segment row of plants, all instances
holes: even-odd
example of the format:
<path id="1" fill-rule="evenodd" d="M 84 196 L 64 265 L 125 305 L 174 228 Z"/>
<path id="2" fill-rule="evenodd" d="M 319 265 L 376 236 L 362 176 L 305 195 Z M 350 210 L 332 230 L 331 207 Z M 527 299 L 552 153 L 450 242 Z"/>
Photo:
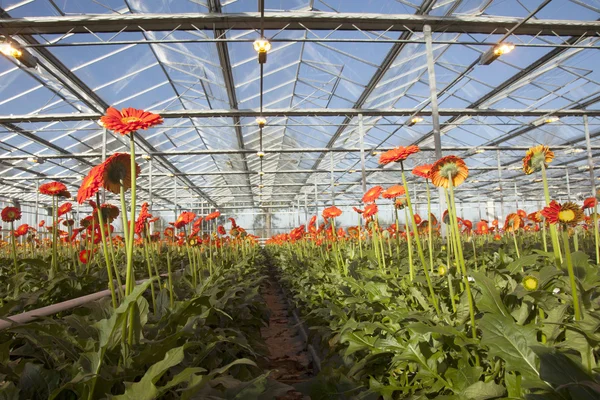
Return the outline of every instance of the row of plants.
<path id="1" fill-rule="evenodd" d="M 546 208 L 528 214 L 521 209 L 509 214 L 502 227 L 497 221 L 482 220 L 475 224 L 457 216 L 453 188 L 462 184 L 468 176 L 468 169 L 461 158 L 453 156 L 444 157 L 432 165 L 417 166 L 412 172 L 428 187 L 432 184 L 442 188 L 448 208 L 439 222 L 429 209 L 425 221 L 412 210 L 403 161 L 420 150 L 413 146 L 397 148 L 381 155 L 380 163 L 399 162 L 402 185 L 371 188 L 363 197 L 364 209 L 355 208 L 361 224 L 346 229 L 335 226 L 335 219 L 343 212 L 334 206 L 323 210 L 324 223 L 317 228 L 314 216 L 308 224 L 268 240 L 268 253 L 312 334 L 312 339 L 324 358 L 323 371 L 306 389 L 313 399 L 341 398 L 383 399 L 599 399 L 600 393 L 597 364 L 599 353 L 600 305 L 599 296 L 597 199 L 591 196 L 582 206 L 569 202 L 562 204 L 550 199 L 544 170 L 555 156 L 546 146 L 531 148 L 524 158 L 524 173 L 530 174 L 541 171 L 547 202 Z M 404 211 L 406 224 L 401 226 L 399 217 L 392 226 L 384 228 L 378 223 L 376 202 L 382 197 L 393 200 L 397 212 Z"/>
<path id="2" fill-rule="evenodd" d="M 270 379 L 265 360 L 266 348 L 260 336 L 260 328 L 268 322 L 268 313 L 259 292 L 264 276 L 264 261 L 254 236 L 250 235 L 230 217 L 229 230 L 218 224 L 219 210 L 202 217 L 186 210 L 162 232 L 153 231 L 152 226 L 158 219 L 150 214 L 147 202 L 137 208 L 136 181 L 140 171 L 135 156 L 137 130 L 150 128 L 163 122 L 159 115 L 129 108 L 120 111 L 110 108 L 101 120 L 105 127 L 130 139 L 130 153 L 115 153 L 89 171 L 77 192 L 77 202 L 91 205 L 92 212 L 75 225 L 68 188 L 59 181 L 40 184 L 39 192 L 52 202 L 52 220 L 33 227 L 18 223 L 22 215 L 19 207 L 5 207 L 0 214 L 11 233 L 0 241 L 0 274 L 3 284 L 0 288 L 0 306 L 3 317 L 101 290 L 109 290 L 109 297 L 25 324 L 12 323 L 9 328 L 0 331 L 0 398 L 5 399 L 188 399 L 272 399 L 289 391 L 290 387 Z M 116 234 L 113 223 L 121 219 L 122 235 Z M 106 190 L 107 203 L 100 203 L 100 191 Z M 125 195 L 128 191 L 131 201 L 127 203 Z M 115 198 L 121 207 L 110 203 Z"/>

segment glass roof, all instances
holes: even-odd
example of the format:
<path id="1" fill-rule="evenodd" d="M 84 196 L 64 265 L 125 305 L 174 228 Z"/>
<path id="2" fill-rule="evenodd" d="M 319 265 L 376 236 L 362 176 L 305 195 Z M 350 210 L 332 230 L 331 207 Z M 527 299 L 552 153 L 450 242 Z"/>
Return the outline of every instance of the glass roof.
<path id="1" fill-rule="evenodd" d="M 11 38 L 39 61 L 33 69 L 9 57 L 0 56 L 0 198 L 35 202 L 37 183 L 60 178 L 75 193 L 82 177 L 102 159 L 104 129 L 96 122 L 108 106 L 138 108 L 164 114 L 165 124 L 138 134 L 141 196 L 149 197 L 150 185 L 155 206 L 173 207 L 175 191 L 180 207 L 234 208 L 293 207 L 319 189 L 322 204 L 331 203 L 332 181 L 337 203 L 351 205 L 361 197 L 361 125 L 364 138 L 367 183 L 399 183 L 397 168 L 382 168 L 377 164 L 379 150 L 416 143 L 424 150 L 405 167 L 435 160 L 430 80 L 423 29 L 410 26 L 416 14 L 430 19 L 436 90 L 439 106 L 442 153 L 462 156 L 470 168 L 471 190 L 456 193 L 463 201 L 501 199 L 506 191 L 522 190 L 535 179 L 518 171 L 525 149 L 541 143 L 556 149 L 557 158 L 549 172 L 557 194 L 572 197 L 591 192 L 583 115 L 587 112 L 592 158 L 600 157 L 600 78 L 598 42 L 600 3 L 575 0 L 532 1 L 504 0 L 382 0 L 374 1 L 264 0 L 265 36 L 273 43 L 265 64 L 259 64 L 251 42 L 261 36 L 261 19 L 256 0 L 3 0 L 0 34 Z M 517 48 L 488 65 L 479 65 L 480 57 L 500 41 L 514 43 Z M 106 154 L 128 151 L 128 145 L 122 137 L 107 132 Z M 263 110 L 269 122 L 261 131 L 254 120 Z M 556 29 L 530 28 L 551 19 Z M 552 123 L 537 123 L 560 112 L 562 118 Z M 579 23 L 593 27 L 582 35 L 574 28 Z M 407 122 L 417 114 L 424 120 L 410 127 Z M 126 17 L 148 17 L 141 22 L 128 23 Z M 228 15 L 211 24 L 201 20 Z M 262 150 L 267 154 L 262 159 L 255 154 Z M 151 154 L 151 162 L 140 157 Z"/>

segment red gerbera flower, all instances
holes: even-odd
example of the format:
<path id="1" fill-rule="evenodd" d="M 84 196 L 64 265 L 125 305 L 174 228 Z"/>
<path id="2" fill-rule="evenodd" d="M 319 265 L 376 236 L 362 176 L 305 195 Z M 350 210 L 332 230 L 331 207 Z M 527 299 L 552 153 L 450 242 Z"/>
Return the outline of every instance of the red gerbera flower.
<path id="1" fill-rule="evenodd" d="M 421 223 L 422 219 L 419 214 L 414 214 L 414 219 L 416 224 L 419 225 Z"/>
<path id="2" fill-rule="evenodd" d="M 45 224 L 45 220 L 41 220 L 38 224 L 38 228 L 39 226 L 40 228 L 44 226 Z"/>
<path id="3" fill-rule="evenodd" d="M 130 154 L 126 153 L 115 153 L 100 164 L 102 175 L 102 186 L 107 190 L 118 195 L 120 193 L 121 181 L 125 190 L 125 191 L 131 188 L 132 183 L 131 168 L 130 164 L 131 160 Z M 139 176 L 141 171 L 140 167 L 136 163 L 136 176 Z"/>
<path id="4" fill-rule="evenodd" d="M 489 229 L 488 222 L 484 220 L 482 220 L 478 222 L 476 226 L 476 232 L 479 234 L 485 234 L 489 233 Z"/>
<path id="5" fill-rule="evenodd" d="M 371 203 L 378 199 L 383 189 L 381 186 L 374 186 L 365 193 L 362 198 L 362 202 L 365 203 Z"/>
<path id="6" fill-rule="evenodd" d="M 388 188 L 382 193 L 382 197 L 388 199 L 396 198 L 397 197 L 405 194 L 405 190 L 404 186 L 400 185 L 395 185 Z"/>
<path id="7" fill-rule="evenodd" d="M 406 147 L 402 146 L 389 150 L 380 155 L 379 164 L 384 165 L 393 162 L 403 161 L 409 156 L 420 151 L 419 147 L 414 145 Z"/>
<path id="8" fill-rule="evenodd" d="M 359 214 L 361 214 L 365 211 L 363 210 L 362 210 L 356 207 L 353 207 L 353 210 Z"/>
<path id="9" fill-rule="evenodd" d="M 339 216 L 342 214 L 342 210 L 341 210 L 335 206 L 330 206 L 332 207 L 325 208 L 322 213 L 323 217 L 327 219 L 328 218 L 334 218 Z"/>
<path id="10" fill-rule="evenodd" d="M 216 211 L 209 214 L 204 218 L 206 222 L 207 221 L 210 221 L 217 218 L 221 215 L 220 211 Z"/>
<path id="11" fill-rule="evenodd" d="M 88 263 L 92 253 L 90 250 L 81 250 L 78 256 L 81 263 L 86 264 Z"/>
<path id="12" fill-rule="evenodd" d="M 540 211 L 550 224 L 560 223 L 564 225 L 575 226 L 583 219 L 583 210 L 576 204 L 571 202 L 567 202 L 561 205 L 554 200 L 546 207 Z"/>
<path id="13" fill-rule="evenodd" d="M 230 221 L 232 226 L 230 227 L 235 228 L 237 227 L 237 226 L 236 222 L 234 218 L 231 217 L 227 219 L 231 220 Z"/>
<path id="14" fill-rule="evenodd" d="M 7 206 L 1 212 L 1 217 L 4 222 L 13 222 L 21 219 L 21 212 L 19 208 L 15 207 Z"/>
<path id="15" fill-rule="evenodd" d="M 374 216 L 378 211 L 378 208 L 376 204 L 375 203 L 371 203 L 367 205 L 364 210 L 363 215 L 364 218 L 367 219 Z"/>
<path id="16" fill-rule="evenodd" d="M 84 178 L 78 191 L 77 198 L 78 203 L 81 204 L 90 198 L 95 195 L 102 186 L 102 164 L 94 167 L 89 171 L 88 175 Z"/>
<path id="17" fill-rule="evenodd" d="M 180 215 L 177 219 L 174 224 L 176 228 L 180 229 L 191 222 L 196 218 L 196 214 L 192 212 L 185 211 L 180 214 Z"/>
<path id="18" fill-rule="evenodd" d="M 58 208 L 58 217 L 59 217 L 71 211 L 72 209 L 72 203 L 68 202 L 63 204 Z"/>
<path id="19" fill-rule="evenodd" d="M 426 165 L 422 165 L 414 167 L 412 171 L 413 174 L 420 177 L 425 179 L 429 179 L 430 172 L 433 166 L 433 164 L 424 164 Z"/>
<path id="20" fill-rule="evenodd" d="M 108 108 L 105 116 L 101 117 L 101 122 L 107 129 L 126 135 L 141 129 L 145 130 L 153 126 L 158 125 L 163 123 L 163 119 L 160 115 L 137 109 L 131 108 L 125 108 L 120 111 L 112 107 Z"/>
<path id="21" fill-rule="evenodd" d="M 62 192 L 67 192 L 67 188 L 66 187 L 63 183 L 58 182 L 54 181 L 56 182 L 50 182 L 40 185 L 39 189 L 39 193 L 51 196 L 60 196 L 64 193 Z"/>
<path id="22" fill-rule="evenodd" d="M 597 205 L 598 202 L 596 198 L 594 197 L 589 197 L 584 200 L 583 206 L 582 208 L 583 210 L 593 208 Z"/>
<path id="23" fill-rule="evenodd" d="M 23 224 L 21 225 L 15 229 L 14 233 L 15 237 L 19 237 L 24 235 L 28 233 L 29 228 L 28 224 Z"/>
<path id="24" fill-rule="evenodd" d="M 218 233 L 221 235 L 226 235 L 226 231 L 224 227 L 221 225 L 219 225 L 217 229 Z M 302 226 L 302 231 L 304 231 L 304 226 Z"/>

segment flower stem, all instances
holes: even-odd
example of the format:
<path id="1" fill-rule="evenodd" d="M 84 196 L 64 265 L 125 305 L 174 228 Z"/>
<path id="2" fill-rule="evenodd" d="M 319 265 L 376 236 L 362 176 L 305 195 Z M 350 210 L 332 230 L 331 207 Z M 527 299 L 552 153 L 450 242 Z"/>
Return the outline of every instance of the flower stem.
<path id="1" fill-rule="evenodd" d="M 12 249 L 12 253 L 14 266 L 14 273 L 17 274 L 18 272 L 17 256 L 16 245 L 16 239 L 14 229 L 14 223 L 12 220 L 10 223 Z"/>
<path id="2" fill-rule="evenodd" d="M 429 270 L 426 265 L 426 262 L 421 244 L 419 237 L 416 223 L 414 218 L 414 214 L 412 209 L 412 205 L 409 192 L 404 170 L 403 164 L 401 161 L 401 173 L 403 185 L 405 189 L 406 194 L 407 206 L 409 211 L 411 222 L 412 229 L 414 233 L 416 239 L 417 249 L 420 259 L 425 275 L 426 280 L 429 288 L 431 300 L 439 317 L 441 314 L 436 295 L 432 284 L 430 275 Z"/>
<path id="3" fill-rule="evenodd" d="M 555 225 L 550 225 L 550 233 L 553 250 L 555 258 L 555 263 L 559 270 L 562 263 L 562 258 L 560 246 L 558 239 L 557 229 Z M 542 164 L 541 170 L 542 174 L 543 185 L 545 198 L 547 207 L 549 205 L 551 200 L 550 197 L 545 166 Z"/>
<path id="4" fill-rule="evenodd" d="M 600 265 L 600 249 L 599 244 L 600 246 L 600 241 L 598 227 L 598 225 L 597 204 L 595 204 L 594 207 L 594 214 L 593 218 L 594 226 L 595 248 L 596 258 L 596 263 Z"/>
<path id="5" fill-rule="evenodd" d="M 566 261 L 569 277 L 573 301 L 575 320 L 578 321 L 582 319 L 578 296 L 577 286 L 572 261 L 569 241 L 567 229 L 563 229 L 562 234 L 563 241 L 563 245 L 565 249 L 565 255 Z"/>
<path id="6" fill-rule="evenodd" d="M 429 181 L 430 180 L 426 179 L 426 185 L 427 203 L 427 207 L 428 217 L 427 215 L 428 223 L 428 245 L 430 265 L 430 273 L 434 273 L 433 249 L 433 230 L 431 218 L 431 201 L 429 185 Z"/>
<path id="7" fill-rule="evenodd" d="M 105 261 L 109 280 L 109 285 L 111 293 L 111 297 L 114 310 L 117 308 L 117 302 L 114 284 L 112 272 L 112 268 L 110 264 L 108 248 L 106 241 L 106 235 L 104 231 L 104 222 L 102 213 L 102 209 L 100 206 L 99 196 L 97 193 L 97 201 L 98 203 L 97 212 L 99 223 L 104 256 Z"/>
<path id="8" fill-rule="evenodd" d="M 414 279 L 414 265 L 413 256 L 412 239 L 410 234 L 409 223 L 409 217 L 407 209 L 406 210 L 406 206 L 404 210 L 405 211 L 405 215 L 406 223 L 405 230 L 406 234 L 408 251 L 409 267 L 409 274 L 411 283 Z"/>

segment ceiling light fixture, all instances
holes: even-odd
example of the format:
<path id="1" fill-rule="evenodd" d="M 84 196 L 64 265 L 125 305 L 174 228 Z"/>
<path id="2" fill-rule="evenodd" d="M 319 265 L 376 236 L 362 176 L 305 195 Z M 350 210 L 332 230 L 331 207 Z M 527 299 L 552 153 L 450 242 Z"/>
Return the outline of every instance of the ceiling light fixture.
<path id="1" fill-rule="evenodd" d="M 512 51 L 515 47 L 515 45 L 511 43 L 501 43 L 489 49 L 484 53 L 480 56 L 479 63 L 481 65 L 488 65 L 490 64 L 499 57 Z"/>
<path id="2" fill-rule="evenodd" d="M 266 118 L 260 116 L 258 117 L 257 117 L 255 121 L 256 121 L 257 125 L 261 128 L 265 126 L 267 122 Z"/>
<path id="3" fill-rule="evenodd" d="M 408 123 L 407 125 L 410 127 L 414 126 L 414 125 L 423 121 L 423 117 L 418 116 L 414 116 Z"/>
<path id="4" fill-rule="evenodd" d="M 10 39 L 4 38 L 0 45 L 0 53 L 13 58 L 17 60 L 26 67 L 33 68 L 37 66 L 38 62 L 37 58 L 36 58 L 24 49 L 20 47 L 17 43 Z"/>
<path id="5" fill-rule="evenodd" d="M 267 59 L 267 54 L 268 52 L 271 48 L 271 44 L 268 40 L 264 38 L 261 38 L 256 40 L 253 44 L 254 49 L 258 54 L 258 61 L 261 65 L 262 64 L 266 63 Z"/>

